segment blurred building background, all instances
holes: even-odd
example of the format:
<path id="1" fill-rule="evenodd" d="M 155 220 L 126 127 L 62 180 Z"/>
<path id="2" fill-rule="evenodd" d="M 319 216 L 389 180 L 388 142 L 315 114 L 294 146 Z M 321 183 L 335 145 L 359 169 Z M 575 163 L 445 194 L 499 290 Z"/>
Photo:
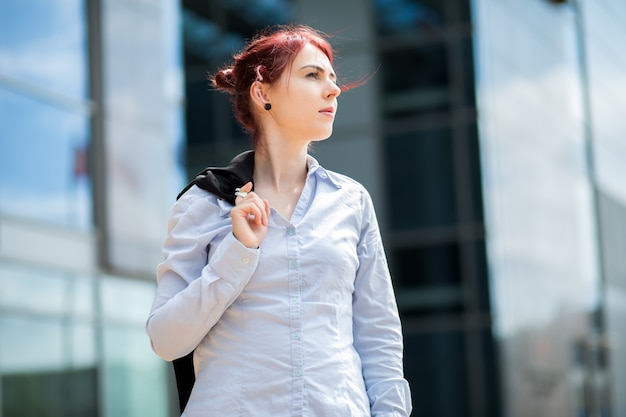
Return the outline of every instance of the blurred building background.
<path id="1" fill-rule="evenodd" d="M 206 165 L 222 164 L 250 145 L 232 119 L 226 97 L 208 89 L 207 74 L 221 66 L 258 29 L 274 23 L 303 22 L 333 34 L 332 42 L 338 50 L 337 73 L 348 81 L 376 73 L 366 85 L 343 95 L 333 138 L 314 146 L 314 156 L 326 167 L 352 176 L 370 189 L 378 211 L 404 326 L 406 374 L 413 388 L 414 414 L 435 417 L 626 416 L 626 270 L 626 49 L 626 3 L 618 0 L 91 0 L 0 0 L 0 417 L 177 416 L 171 367 L 153 354 L 143 328 L 154 291 L 154 274 L 172 202 L 186 180 Z"/>

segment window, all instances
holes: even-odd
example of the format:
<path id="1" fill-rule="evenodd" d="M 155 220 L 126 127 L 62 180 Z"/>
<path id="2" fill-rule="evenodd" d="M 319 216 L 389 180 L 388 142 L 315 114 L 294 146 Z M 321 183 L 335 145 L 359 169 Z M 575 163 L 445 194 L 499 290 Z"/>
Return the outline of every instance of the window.
<path id="1" fill-rule="evenodd" d="M 280 0 L 269 2 L 260 2 L 249 0 L 226 2 L 217 2 L 182 0 L 183 42 L 185 74 L 185 92 L 187 101 L 186 124 L 187 147 L 186 158 L 188 174 L 190 178 L 206 166 L 226 164 L 234 155 L 250 147 L 250 140 L 233 118 L 231 105 L 226 94 L 211 90 L 208 76 L 229 63 L 233 54 L 242 48 L 247 39 L 251 38 L 258 30 L 274 24 L 283 24 L 293 22 L 294 8 L 290 0 Z"/>
<path id="2" fill-rule="evenodd" d="M 93 282 L 92 277 L 54 271 L 49 269 L 32 268 L 10 263 L 0 263 L 0 365 L 0 373 L 2 392 L 0 414 L 17 417 L 38 415 L 66 417 L 77 417 L 97 414 L 96 329 L 93 312 Z"/>
<path id="3" fill-rule="evenodd" d="M 25 0 L 18 2 L 0 2 L 0 213 L 30 219 L 86 230 L 91 224 L 91 187 L 88 169 L 89 126 L 90 108 L 88 101 L 86 34 L 84 3 L 80 0 L 48 1 Z"/>

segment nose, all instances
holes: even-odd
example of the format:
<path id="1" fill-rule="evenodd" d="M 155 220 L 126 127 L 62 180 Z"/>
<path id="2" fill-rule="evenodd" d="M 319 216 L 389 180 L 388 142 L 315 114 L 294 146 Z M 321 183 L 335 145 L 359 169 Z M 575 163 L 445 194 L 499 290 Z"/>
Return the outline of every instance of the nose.
<path id="1" fill-rule="evenodd" d="M 327 93 L 328 98 L 329 97 L 336 97 L 340 95 L 341 93 L 341 89 L 337 84 L 335 80 L 329 79 L 329 85 Z"/>

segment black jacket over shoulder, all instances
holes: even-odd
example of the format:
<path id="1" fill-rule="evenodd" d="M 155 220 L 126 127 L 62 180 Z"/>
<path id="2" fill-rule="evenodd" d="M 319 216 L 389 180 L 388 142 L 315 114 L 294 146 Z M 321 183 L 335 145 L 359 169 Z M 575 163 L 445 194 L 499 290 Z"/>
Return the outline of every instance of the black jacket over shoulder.
<path id="1" fill-rule="evenodd" d="M 234 205 L 235 203 L 235 189 L 244 185 L 252 180 L 254 168 L 254 151 L 247 151 L 238 155 L 225 167 L 209 167 L 200 172 L 177 196 L 177 200 L 194 185 L 212 193 Z M 187 355 L 173 361 L 181 415 L 187 404 L 195 381 L 195 373 L 193 365 L 193 351 Z"/>

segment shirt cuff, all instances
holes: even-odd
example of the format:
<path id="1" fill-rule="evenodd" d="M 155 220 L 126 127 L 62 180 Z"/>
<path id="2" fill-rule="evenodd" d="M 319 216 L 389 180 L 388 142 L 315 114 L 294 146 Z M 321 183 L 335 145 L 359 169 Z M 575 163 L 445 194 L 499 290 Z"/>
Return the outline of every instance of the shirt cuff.
<path id="1" fill-rule="evenodd" d="M 231 232 L 224 239 L 214 250 L 214 253 L 209 253 L 209 265 L 212 270 L 223 279 L 228 280 L 236 280 L 241 282 L 241 278 L 249 278 L 256 269 L 259 259 L 260 249 L 252 249 L 247 247 L 237 240 Z"/>

